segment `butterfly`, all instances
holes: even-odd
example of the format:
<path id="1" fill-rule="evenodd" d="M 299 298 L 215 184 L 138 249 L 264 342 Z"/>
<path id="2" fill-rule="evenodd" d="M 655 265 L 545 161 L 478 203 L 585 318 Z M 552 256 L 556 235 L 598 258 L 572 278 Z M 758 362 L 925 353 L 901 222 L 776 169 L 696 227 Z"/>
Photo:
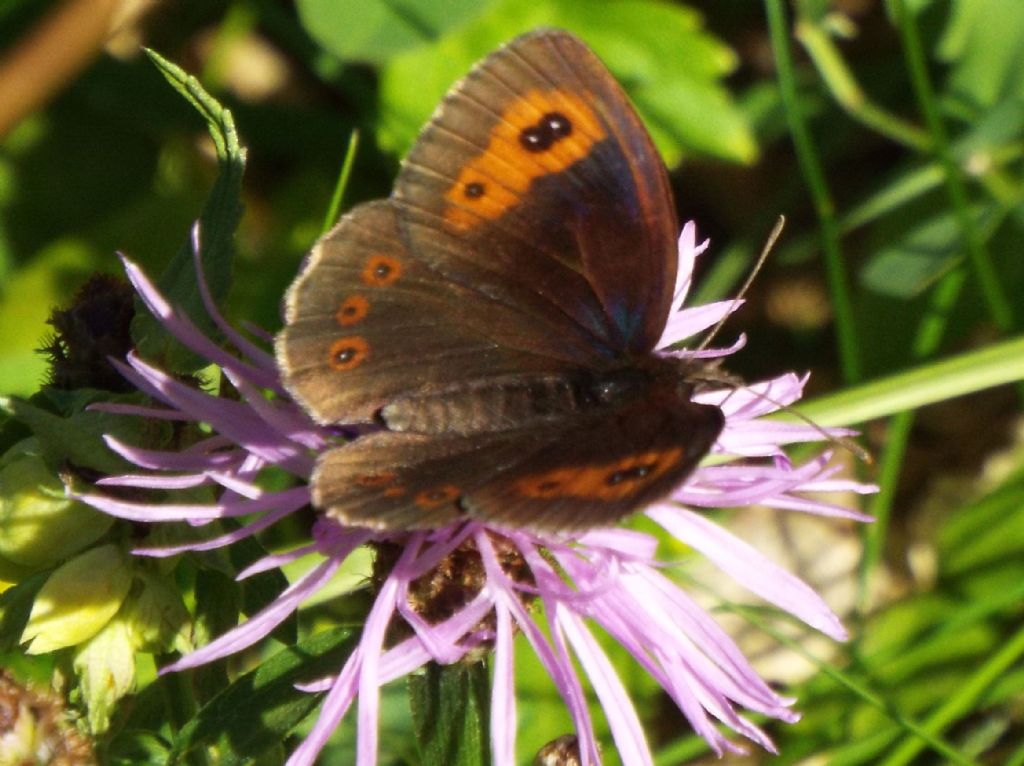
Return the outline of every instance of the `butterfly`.
<path id="1" fill-rule="evenodd" d="M 600 60 L 578 39 L 565 31 L 541 30 L 518 37 L 481 61 L 449 92 L 405 158 L 390 198 L 357 206 L 315 245 L 285 298 L 285 326 L 276 339 L 276 355 L 287 391 L 321 424 L 377 423 L 382 428 L 321 453 L 311 478 L 312 504 L 343 523 L 391 531 L 433 528 L 466 519 L 539 532 L 575 532 L 608 525 L 666 495 L 685 479 L 712 447 L 725 423 L 720 408 L 693 402 L 695 363 L 662 358 L 652 353 L 670 312 L 676 275 L 678 226 L 666 169 L 630 101 Z"/>

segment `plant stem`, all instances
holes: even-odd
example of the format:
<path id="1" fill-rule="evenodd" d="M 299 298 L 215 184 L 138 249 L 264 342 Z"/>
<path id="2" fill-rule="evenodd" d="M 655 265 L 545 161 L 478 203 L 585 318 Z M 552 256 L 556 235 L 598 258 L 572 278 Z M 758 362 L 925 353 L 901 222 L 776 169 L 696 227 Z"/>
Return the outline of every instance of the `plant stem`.
<path id="1" fill-rule="evenodd" d="M 784 10 L 781 0 L 765 0 L 768 23 L 778 72 L 782 99 L 800 167 L 807 183 L 818 219 L 826 273 L 835 316 L 841 370 L 846 383 L 857 383 L 863 378 L 859 342 L 848 285 L 848 279 L 842 257 L 835 206 L 826 182 L 821 163 L 806 124 L 797 88 Z"/>

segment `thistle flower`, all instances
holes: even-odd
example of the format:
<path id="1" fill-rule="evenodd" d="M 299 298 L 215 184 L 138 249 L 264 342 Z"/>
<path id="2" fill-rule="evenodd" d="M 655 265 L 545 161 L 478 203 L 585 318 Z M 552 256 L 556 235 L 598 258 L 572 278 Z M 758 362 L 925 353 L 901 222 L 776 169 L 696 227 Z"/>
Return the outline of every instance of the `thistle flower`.
<path id="1" fill-rule="evenodd" d="M 327 582 L 355 549 L 366 544 L 376 549 L 375 596 L 359 644 L 337 675 L 301 688 L 327 693 L 316 724 L 288 761 L 289 765 L 312 764 L 333 730 L 357 701 L 357 764 L 375 764 L 380 687 L 431 662 L 448 665 L 486 649 L 493 652 L 491 731 L 494 764 L 515 764 L 513 636 L 521 632 L 553 680 L 574 722 L 580 764 L 601 762 L 578 663 L 601 704 L 623 764 L 645 766 L 653 763 L 643 728 L 626 690 L 593 633 L 597 624 L 651 674 L 716 753 L 743 751 L 715 727 L 717 721 L 770 751 L 775 749 L 765 732 L 742 715 L 742 709 L 787 722 L 798 720 L 790 699 L 777 695 L 753 670 L 734 643 L 702 608 L 666 575 L 652 535 L 621 528 L 595 530 L 572 539 L 464 522 L 431 531 L 388 533 L 345 527 L 322 517 L 313 526 L 311 544 L 289 553 L 269 556 L 245 569 L 241 578 L 311 555 L 319 562 L 259 614 L 166 668 L 164 673 L 194 667 L 242 650 L 261 640 Z M 241 396 L 237 401 L 216 397 L 179 381 L 132 354 L 118 366 L 125 378 L 162 405 L 107 407 L 119 413 L 207 424 L 213 435 L 181 452 L 149 450 L 107 439 L 111 448 L 146 472 L 103 479 L 100 484 L 175 491 L 208 484 L 223 489 L 212 504 L 131 502 L 98 493 L 81 498 L 111 515 L 139 522 L 202 524 L 214 519 L 245 517 L 252 519 L 237 529 L 203 541 L 135 552 L 160 557 L 226 546 L 269 527 L 310 502 L 306 484 L 274 492 L 254 483 L 260 471 L 272 465 L 308 480 L 317 452 L 338 439 L 338 430 L 317 426 L 283 390 L 272 355 L 227 324 L 213 304 L 197 266 L 205 308 L 238 354 L 221 349 L 167 302 L 136 266 L 126 260 L 126 273 L 148 307 L 180 342 L 218 367 Z M 820 440 L 824 434 L 811 426 L 763 420 L 761 416 L 799 399 L 805 379 L 788 374 L 752 386 L 700 392 L 695 399 L 719 406 L 727 418 L 709 464 L 696 470 L 671 496 L 643 510 L 651 520 L 755 594 L 836 640 L 846 636 L 838 619 L 812 589 L 694 510 L 757 504 L 776 509 L 863 520 L 858 512 L 807 497 L 805 493 L 872 490 L 867 486 L 835 477 L 828 452 L 797 466 L 782 451 L 783 444 Z M 736 301 L 683 309 L 695 259 L 708 245 L 697 246 L 692 222 L 680 236 L 677 294 L 658 352 L 692 359 L 723 357 L 742 346 L 693 352 L 669 347 L 714 325 L 738 306 Z"/>

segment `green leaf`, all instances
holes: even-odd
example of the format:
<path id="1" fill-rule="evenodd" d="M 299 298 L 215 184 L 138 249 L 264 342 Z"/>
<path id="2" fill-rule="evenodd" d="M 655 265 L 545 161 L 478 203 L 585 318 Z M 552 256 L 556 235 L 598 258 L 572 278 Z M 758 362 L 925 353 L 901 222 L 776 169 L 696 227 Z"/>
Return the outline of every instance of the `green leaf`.
<path id="1" fill-rule="evenodd" d="M 486 8 L 489 3 L 478 0 L 343 0 L 298 0 L 297 7 L 301 22 L 311 36 L 325 49 L 344 61 L 355 61 L 381 65 L 394 55 L 432 40 L 449 29 L 468 20 Z"/>
<path id="2" fill-rule="evenodd" d="M 424 766 L 485 766 L 490 763 L 489 724 L 489 678 L 486 665 L 483 661 L 474 663 L 457 663 L 445 666 L 429 663 L 423 671 L 409 678 L 409 693 L 414 725 Z"/>
<path id="3" fill-rule="evenodd" d="M 201 568 L 196 572 L 193 630 L 196 643 L 200 645 L 206 644 L 225 632 L 237 626 L 239 611 L 239 585 L 233 577 L 213 569 Z M 199 703 L 213 698 L 228 682 L 226 661 L 219 660 L 201 666 L 194 671 L 193 686 Z"/>
<path id="4" fill-rule="evenodd" d="M 38 439 L 29 437 L 6 452 L 0 460 L 0 556 L 13 563 L 36 570 L 52 567 L 66 558 L 90 545 L 112 526 L 114 518 L 65 495 L 65 486 L 54 470 L 49 467 L 40 455 Z"/>
<path id="5" fill-rule="evenodd" d="M 993 106 L 996 102 L 1024 96 L 1024 56 L 1020 55 L 1024 47 L 1024 3 L 1001 0 L 959 0 L 953 3 L 948 25 L 938 46 L 938 57 L 952 65 L 948 80 L 947 89 L 951 95 L 973 107 L 983 109 Z"/>
<path id="6" fill-rule="evenodd" d="M 49 576 L 50 572 L 42 572 L 28 577 L 0 593 L 0 652 L 10 652 L 18 646 L 31 612 L 36 598 Z"/>
<path id="7" fill-rule="evenodd" d="M 909 299 L 921 295 L 950 269 L 960 263 L 964 256 L 960 223 L 951 212 L 945 210 L 914 225 L 875 253 L 865 265 L 860 275 L 862 284 L 880 294 L 903 299 Z M 991 207 L 981 211 L 973 211 L 980 227 L 986 230 L 991 228 Z"/>
<path id="8" fill-rule="evenodd" d="M 487 11 L 435 41 L 393 57 L 381 73 L 381 118 L 377 141 L 382 147 L 403 154 L 449 87 L 467 72 L 473 63 L 514 36 L 542 26 L 562 27 L 578 35 L 594 48 L 632 98 L 668 165 L 676 165 L 686 152 L 699 152 L 738 162 L 752 162 L 758 151 L 748 122 L 719 80 L 736 66 L 735 53 L 703 29 L 700 15 L 689 8 L 646 0 L 620 0 L 595 5 L 559 0 L 545 4 L 511 0 L 500 0 Z"/>
<path id="9" fill-rule="evenodd" d="M 968 575 L 996 565 L 1001 561 L 1024 562 L 1024 506 L 1020 501 L 1024 494 L 1024 473 L 1019 471 L 990 493 L 970 503 L 963 504 L 955 516 L 946 522 L 937 536 L 940 547 L 943 570 L 948 575 Z"/>
<path id="10" fill-rule="evenodd" d="M 105 754 L 105 762 L 110 766 L 166 766 L 168 757 L 169 745 L 163 738 L 156 734 L 138 730 L 134 730 L 127 734 L 115 739 Z"/>
<path id="11" fill-rule="evenodd" d="M 242 611 L 247 615 L 252 615 L 273 603 L 289 585 L 289 581 L 280 569 L 274 568 L 246 578 L 239 583 L 242 596 Z M 227 552 L 235 572 L 241 571 L 270 553 L 254 538 L 248 537 L 232 544 Z M 284 622 L 275 632 L 274 636 L 283 643 L 289 644 L 295 641 L 295 623 L 289 620 Z"/>
<path id="12" fill-rule="evenodd" d="M 686 154 L 699 153 L 730 161 L 749 164 L 757 160 L 758 148 L 746 116 L 720 81 L 735 69 L 738 59 L 734 51 L 704 29 L 701 15 L 688 7 L 644 0 L 617 0 L 597 7 L 564 0 L 556 5 L 559 15 L 555 23 L 580 34 L 608 66 L 630 95 L 669 166 L 674 167 Z"/>
<path id="13" fill-rule="evenodd" d="M 345 661 L 357 645 L 358 635 L 347 629 L 335 629 L 319 633 L 273 656 L 254 671 L 244 675 L 212 700 L 181 730 L 176 738 L 168 764 L 190 763 L 189 755 L 203 748 L 213 748 L 218 766 L 232 766 L 249 762 L 274 745 L 279 745 L 284 737 L 316 707 L 323 695 L 305 693 L 294 689 L 295 684 L 340 671 Z"/>
<path id="14" fill-rule="evenodd" d="M 135 657 L 130 625 L 118 614 L 106 624 L 103 629 L 76 650 L 73 663 L 88 713 L 89 730 L 97 734 L 106 731 L 117 702 L 132 690 L 135 682 Z"/>
<path id="15" fill-rule="evenodd" d="M 198 80 L 152 51 L 146 53 L 167 80 L 202 116 L 215 146 L 220 172 L 200 216 L 200 246 L 202 267 L 214 301 L 221 300 L 228 291 L 233 248 L 232 239 L 242 214 L 241 184 L 245 163 L 245 151 L 239 143 L 232 115 L 205 91 Z M 179 250 L 155 284 L 171 305 L 184 311 L 205 334 L 216 337 L 217 330 L 202 304 L 193 263 L 192 245 L 189 239 Z M 168 370 L 183 373 L 194 372 L 207 364 L 174 340 L 158 320 L 140 306 L 132 325 L 132 335 L 140 354 Z"/>
<path id="16" fill-rule="evenodd" d="M 0 397 L 0 408 L 28 426 L 38 439 L 41 453 L 52 468 L 62 467 L 68 461 L 78 467 L 90 468 L 107 475 L 123 472 L 129 464 L 106 446 L 103 436 L 112 435 L 130 444 L 151 443 L 153 424 L 137 418 L 92 411 L 79 411 L 63 417 L 21 399 Z"/>
<path id="17" fill-rule="evenodd" d="M 123 552 L 112 543 L 87 551 L 70 560 L 52 572 L 35 600 L 29 620 L 21 637 L 22 641 L 30 644 L 26 651 L 33 654 L 48 652 L 82 643 L 92 638 L 105 628 L 120 608 L 129 591 L 132 581 L 132 570 Z"/>

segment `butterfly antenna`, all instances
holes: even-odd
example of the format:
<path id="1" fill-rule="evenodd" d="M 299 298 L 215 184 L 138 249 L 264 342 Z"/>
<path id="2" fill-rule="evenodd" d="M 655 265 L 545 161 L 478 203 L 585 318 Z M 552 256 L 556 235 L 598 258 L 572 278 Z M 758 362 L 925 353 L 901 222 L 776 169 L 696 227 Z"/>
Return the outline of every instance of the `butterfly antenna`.
<path id="1" fill-rule="evenodd" d="M 779 237 L 785 224 L 785 217 L 780 215 L 766 241 L 757 260 L 739 291 L 733 299 L 728 311 L 724 315 L 712 328 L 695 350 L 699 352 L 705 350 L 715 338 L 725 323 L 730 317 L 747 293 L 754 279 L 760 271 Z"/>
<path id="2" fill-rule="evenodd" d="M 873 464 L 873 458 L 867 450 L 850 437 L 843 435 L 838 435 L 830 433 L 812 419 L 797 410 L 774 399 L 766 394 L 759 393 L 755 395 L 780 409 L 779 410 L 796 418 L 812 428 L 830 443 L 846 450 L 862 462 L 868 465 Z"/>
<path id="3" fill-rule="evenodd" d="M 720 407 L 741 390 L 747 390 L 755 397 L 766 402 L 806 424 L 819 434 L 824 440 L 837 447 L 847 451 L 865 464 L 873 464 L 873 458 L 867 450 L 848 436 L 833 434 L 810 418 L 789 405 L 783 403 L 767 394 L 753 390 L 751 386 L 741 379 L 726 373 L 705 377 L 697 376 L 690 379 L 700 381 L 706 384 L 728 387 L 728 392 L 725 397 L 718 405 Z"/>
<path id="4" fill-rule="evenodd" d="M 732 301 L 729 309 L 725 314 L 712 328 L 695 351 L 703 351 L 709 346 L 748 291 L 780 236 L 785 224 L 785 217 L 780 215 L 769 235 L 752 269 L 738 292 Z M 804 414 L 764 393 L 755 393 L 756 396 L 801 421 L 815 430 L 827 441 L 846 450 L 866 464 L 871 464 L 873 460 L 869 452 L 859 444 L 849 437 L 830 433 Z M 726 399 L 741 389 L 749 388 L 745 382 L 719 377 L 715 382 L 720 384 L 724 383 L 733 387 Z"/>

